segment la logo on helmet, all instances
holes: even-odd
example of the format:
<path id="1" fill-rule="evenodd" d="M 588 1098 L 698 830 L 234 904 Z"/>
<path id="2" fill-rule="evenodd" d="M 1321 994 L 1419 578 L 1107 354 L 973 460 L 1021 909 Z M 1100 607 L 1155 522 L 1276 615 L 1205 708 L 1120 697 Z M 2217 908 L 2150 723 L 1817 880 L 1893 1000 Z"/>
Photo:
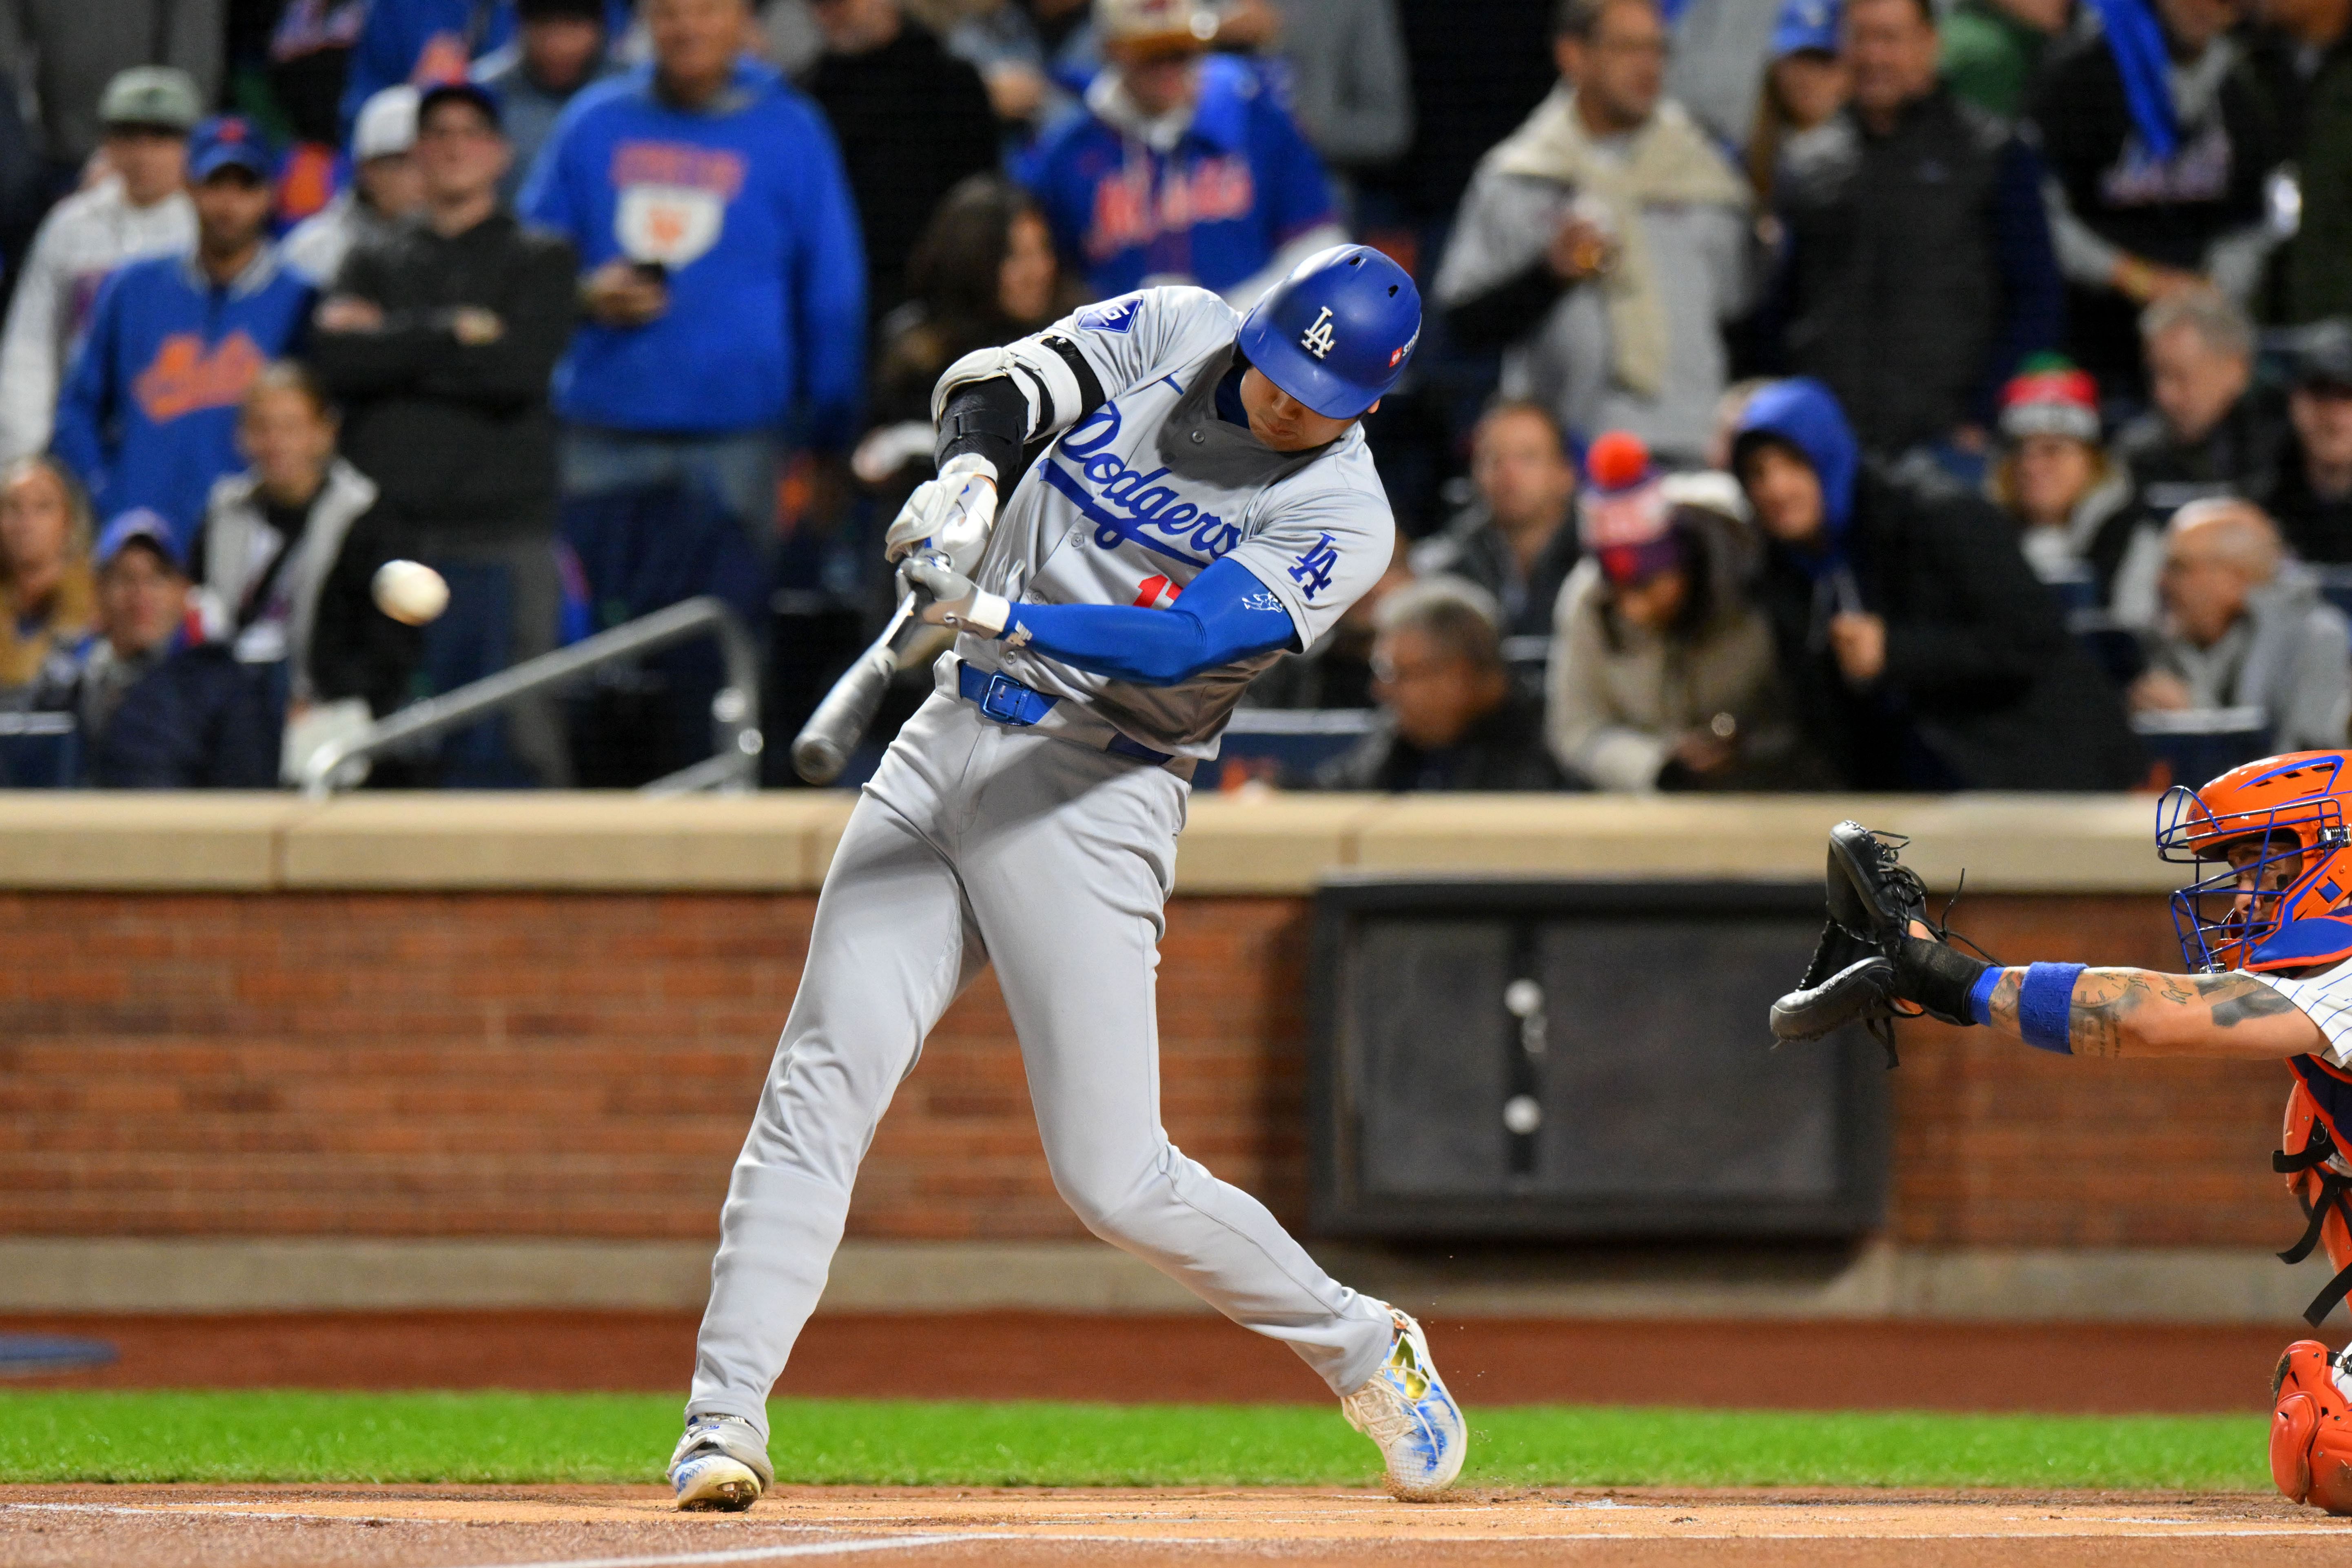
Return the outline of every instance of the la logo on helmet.
<path id="1" fill-rule="evenodd" d="M 1320 309 L 1318 316 L 1302 335 L 1301 344 L 1319 361 L 1327 356 L 1336 344 L 1332 323 L 1333 312 L 1330 307 L 1325 306 Z"/>

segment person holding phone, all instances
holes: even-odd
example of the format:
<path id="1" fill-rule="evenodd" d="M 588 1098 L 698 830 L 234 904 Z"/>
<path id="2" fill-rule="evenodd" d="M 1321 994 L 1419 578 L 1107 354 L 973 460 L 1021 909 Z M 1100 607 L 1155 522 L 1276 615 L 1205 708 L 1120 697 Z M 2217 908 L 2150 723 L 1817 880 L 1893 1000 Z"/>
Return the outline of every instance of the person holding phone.
<path id="1" fill-rule="evenodd" d="M 755 35 L 749 0 L 648 0 L 642 11 L 655 57 L 647 67 L 583 89 L 561 120 L 521 195 L 522 215 L 570 237 L 583 262 L 578 298 L 587 320 L 556 376 L 556 405 L 566 424 L 562 478 L 567 499 L 674 486 L 717 497 L 763 555 L 773 550 L 779 450 L 787 422 L 797 422 L 815 449 L 845 453 L 856 437 L 866 332 L 866 272 L 858 218 L 835 139 L 814 105 L 746 52 Z"/>

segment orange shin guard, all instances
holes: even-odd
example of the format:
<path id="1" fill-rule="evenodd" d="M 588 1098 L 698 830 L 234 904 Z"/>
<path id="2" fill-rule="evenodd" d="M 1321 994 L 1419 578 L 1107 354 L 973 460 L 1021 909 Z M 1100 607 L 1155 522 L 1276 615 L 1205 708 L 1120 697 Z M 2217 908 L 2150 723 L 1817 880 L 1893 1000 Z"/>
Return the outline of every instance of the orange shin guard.
<path id="1" fill-rule="evenodd" d="M 2274 1410 L 2270 1438 L 2272 1476 L 2284 1494 L 2293 1501 L 2320 1508 L 2333 1515 L 2352 1515 L 2352 1405 L 2336 1382 L 2334 1359 L 2324 1344 L 2305 1340 L 2292 1344 L 2284 1354 L 2274 1375 Z"/>

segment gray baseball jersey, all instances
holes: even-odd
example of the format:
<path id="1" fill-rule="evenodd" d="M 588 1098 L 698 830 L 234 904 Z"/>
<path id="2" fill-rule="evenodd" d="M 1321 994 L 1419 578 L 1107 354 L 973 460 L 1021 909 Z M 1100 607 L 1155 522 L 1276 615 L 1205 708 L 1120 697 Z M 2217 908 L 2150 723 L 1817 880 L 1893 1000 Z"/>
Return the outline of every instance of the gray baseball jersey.
<path id="1" fill-rule="evenodd" d="M 975 581 L 1014 603 L 1165 606 L 1210 563 L 1229 554 L 1249 570 L 1291 618 L 1302 646 L 1312 645 L 1391 565 L 1393 518 L 1360 426 L 1329 446 L 1301 453 L 1276 452 L 1216 413 L 1214 389 L 1230 366 L 1240 317 L 1216 295 L 1196 288 L 1162 286 L 1084 308 L 1049 330 L 1078 345 L 1109 400 L 1053 442 L 1005 500 Z M 1062 700 L 1037 730 L 1083 738 L 1104 723 L 1158 751 L 1201 759 L 1215 756 L 1223 727 L 1250 679 L 1278 657 L 1278 650 L 1218 668 L 1175 686 L 1150 688 L 1090 673 L 989 639 L 963 637 L 957 656 Z"/>

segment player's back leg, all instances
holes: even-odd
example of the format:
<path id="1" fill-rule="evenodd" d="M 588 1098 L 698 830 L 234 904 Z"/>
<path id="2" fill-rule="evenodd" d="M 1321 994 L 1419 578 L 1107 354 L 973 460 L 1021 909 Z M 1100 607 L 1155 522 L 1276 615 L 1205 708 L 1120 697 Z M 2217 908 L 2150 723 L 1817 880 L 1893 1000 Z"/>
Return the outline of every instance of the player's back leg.
<path id="1" fill-rule="evenodd" d="M 994 750 L 983 814 L 959 847 L 959 864 L 1021 1044 L 1045 1154 L 1058 1191 L 1093 1233 L 1159 1268 L 1238 1323 L 1289 1344 L 1341 1396 L 1362 1394 L 1360 1424 L 1380 1445 L 1398 1489 L 1418 1495 L 1444 1486 L 1459 1468 L 1466 1436 L 1415 1326 L 1386 1305 L 1333 1280 L 1256 1198 L 1220 1180 L 1169 1142 L 1160 1123 L 1156 950 L 1185 802 L 1184 785 L 1164 771 L 1052 739 L 999 732 L 983 743 Z M 1228 997 L 1182 997 L 1181 1005 L 1230 1005 Z M 1400 1366 L 1386 1393 L 1370 1387 Z"/>

